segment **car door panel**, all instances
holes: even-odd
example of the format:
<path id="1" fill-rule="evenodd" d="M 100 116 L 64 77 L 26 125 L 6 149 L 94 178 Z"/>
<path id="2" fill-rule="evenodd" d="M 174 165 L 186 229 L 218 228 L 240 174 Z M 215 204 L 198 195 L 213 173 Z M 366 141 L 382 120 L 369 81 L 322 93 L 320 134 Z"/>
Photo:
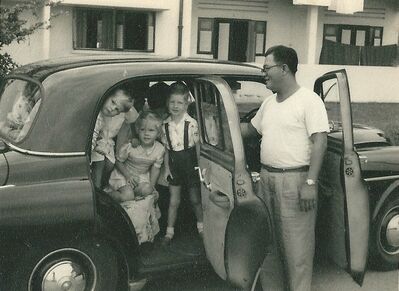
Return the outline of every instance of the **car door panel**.
<path id="1" fill-rule="evenodd" d="M 320 188 L 319 193 L 328 198 L 329 207 L 327 209 L 323 208 L 322 210 L 324 215 L 328 218 L 328 222 L 329 226 L 325 227 L 328 229 L 323 235 L 329 243 L 325 246 L 332 261 L 339 266 L 344 269 L 347 267 L 347 258 L 345 238 L 345 196 L 341 181 L 341 158 L 342 154 L 341 151 L 336 152 L 329 149 L 325 155 L 322 172 L 320 173 L 319 180 L 319 186 Z M 322 215 L 319 215 L 319 220 L 323 219 Z"/>
<path id="2" fill-rule="evenodd" d="M 237 108 L 228 85 L 222 79 L 215 77 L 208 77 L 198 80 L 196 95 L 201 141 L 199 163 L 200 177 L 202 181 L 201 191 L 204 214 L 204 243 L 208 259 L 219 276 L 237 287 L 246 289 L 251 285 L 257 271 L 263 262 L 271 236 L 268 212 L 265 205 L 253 192 L 251 178 L 247 170 Z M 203 109 L 209 111 L 216 112 L 216 124 L 219 124 L 216 141 L 208 137 Z M 213 111 L 212 106 L 217 107 L 217 111 Z"/>
<path id="3" fill-rule="evenodd" d="M 230 215 L 225 236 L 226 267 L 230 283 L 243 289 L 248 289 L 249 285 L 253 282 L 253 278 L 259 267 L 263 262 L 266 253 L 270 251 L 268 247 L 272 245 L 272 240 L 270 220 L 267 218 L 271 216 L 265 206 L 259 198 L 234 208 Z"/>
<path id="4" fill-rule="evenodd" d="M 212 161 L 201 158 L 199 165 L 205 180 L 201 186 L 202 204 L 204 215 L 204 243 L 207 255 L 208 258 L 212 258 L 211 263 L 216 272 L 222 279 L 226 279 L 226 272 L 224 264 L 225 257 L 224 248 L 224 243 L 226 228 L 231 211 L 233 208 L 233 202 L 234 200 L 232 186 L 231 182 L 232 176 L 231 172 L 225 169 L 216 163 Z M 218 200 L 219 195 L 224 200 Z M 205 186 L 205 183 L 211 186 Z"/>
<path id="5" fill-rule="evenodd" d="M 359 283 L 363 282 L 364 273 L 366 268 L 368 253 L 368 244 L 370 219 L 368 193 L 366 186 L 361 177 L 360 162 L 357 154 L 353 151 L 351 152 L 345 153 L 341 167 L 342 169 L 344 184 L 344 191 L 346 195 L 347 224 L 346 226 L 348 230 L 347 246 L 349 254 L 349 266 L 351 274 L 355 281 Z"/>
<path id="6" fill-rule="evenodd" d="M 332 210 L 338 226 L 335 230 L 338 238 L 344 237 L 345 241 L 345 249 L 347 269 L 355 281 L 362 285 L 367 262 L 370 218 L 369 207 L 369 198 L 367 189 L 361 175 L 360 163 L 358 155 L 354 149 L 353 132 L 349 88 L 345 69 L 328 73 L 316 80 L 314 88 L 316 92 L 323 98 L 329 115 L 329 119 L 334 118 L 342 119 L 338 122 L 329 124 L 333 131 L 337 125 L 342 133 L 341 148 L 336 147 L 336 141 L 330 142 L 334 146 L 329 148 L 329 152 L 327 155 L 327 162 L 323 165 L 324 169 L 322 177 L 330 189 L 330 194 L 335 205 Z M 342 251 L 336 253 L 342 255 Z M 338 245 L 342 245 L 342 241 Z"/>

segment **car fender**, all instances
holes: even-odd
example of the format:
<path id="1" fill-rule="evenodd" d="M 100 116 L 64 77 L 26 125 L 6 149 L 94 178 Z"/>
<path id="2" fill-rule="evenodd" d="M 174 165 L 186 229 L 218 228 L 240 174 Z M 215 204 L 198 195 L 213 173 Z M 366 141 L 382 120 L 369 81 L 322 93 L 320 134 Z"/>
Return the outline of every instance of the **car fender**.
<path id="1" fill-rule="evenodd" d="M 8 185 L 0 187 L 0 230 L 1 240 L 12 240 L 27 239 L 37 237 L 46 237 L 73 236 L 82 231 L 92 231 L 94 227 L 95 213 L 92 190 L 90 184 L 84 180 L 74 180 L 70 181 L 59 181 L 45 182 L 28 185 Z"/>
<path id="2" fill-rule="evenodd" d="M 395 190 L 399 190 L 399 180 L 396 180 L 388 186 L 388 187 L 383 193 L 377 203 L 373 211 L 372 220 L 376 220 L 375 219 L 377 216 L 379 211 L 383 206 L 386 201 L 393 195 L 395 195 L 399 196 L 399 191 L 395 191 Z"/>
<path id="3" fill-rule="evenodd" d="M 268 210 L 260 198 L 255 196 L 254 199 L 241 204 L 235 208 L 230 215 L 226 231 L 225 244 L 225 265 L 228 281 L 237 287 L 247 289 L 252 283 L 256 273 L 262 264 L 268 248 L 272 241 L 272 233 L 270 215 Z"/>
<path id="4" fill-rule="evenodd" d="M 110 240 L 114 241 L 115 245 L 119 247 L 128 268 L 127 272 L 130 279 L 137 272 L 139 264 L 139 245 L 136 233 L 133 225 L 127 214 L 120 205 L 105 193 L 99 191 L 97 194 L 97 212 L 99 219 L 96 231 L 105 236 Z"/>

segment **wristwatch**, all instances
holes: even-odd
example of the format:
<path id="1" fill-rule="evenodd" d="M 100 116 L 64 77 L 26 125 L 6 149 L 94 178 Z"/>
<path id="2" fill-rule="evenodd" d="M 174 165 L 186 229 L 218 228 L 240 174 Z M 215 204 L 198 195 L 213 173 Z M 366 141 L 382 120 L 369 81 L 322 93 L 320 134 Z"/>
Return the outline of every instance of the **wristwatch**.
<path id="1" fill-rule="evenodd" d="M 316 185 L 316 184 L 315 180 L 311 179 L 307 179 L 306 182 L 307 185 L 312 186 Z"/>

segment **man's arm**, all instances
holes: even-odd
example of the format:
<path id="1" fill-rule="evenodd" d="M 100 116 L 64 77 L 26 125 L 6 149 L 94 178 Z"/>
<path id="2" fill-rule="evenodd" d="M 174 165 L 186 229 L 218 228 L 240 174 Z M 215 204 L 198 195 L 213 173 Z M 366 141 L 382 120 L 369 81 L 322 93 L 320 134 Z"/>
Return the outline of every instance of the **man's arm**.
<path id="1" fill-rule="evenodd" d="M 317 182 L 322 165 L 324 156 L 327 146 L 327 132 L 319 132 L 311 135 L 311 139 L 313 143 L 313 145 L 310 160 L 310 166 L 307 179 L 311 179 Z M 317 193 L 317 185 L 309 185 L 305 183 L 301 188 L 300 193 L 300 207 L 301 211 L 307 211 L 311 210 L 315 207 L 316 203 Z"/>
<path id="2" fill-rule="evenodd" d="M 308 174 L 308 179 L 312 179 L 316 181 L 317 181 L 322 165 L 324 156 L 327 146 L 327 133 L 325 132 L 318 132 L 320 133 L 315 133 L 311 135 L 311 139 L 313 143 L 313 146 L 311 154 L 310 163 L 310 168 Z"/>

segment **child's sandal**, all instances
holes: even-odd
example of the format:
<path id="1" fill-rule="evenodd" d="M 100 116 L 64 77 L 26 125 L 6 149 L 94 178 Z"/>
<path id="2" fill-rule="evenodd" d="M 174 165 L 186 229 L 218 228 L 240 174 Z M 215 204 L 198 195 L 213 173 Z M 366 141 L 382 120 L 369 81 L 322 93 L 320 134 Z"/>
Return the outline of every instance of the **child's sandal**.
<path id="1" fill-rule="evenodd" d="M 173 237 L 168 236 L 164 236 L 161 240 L 161 244 L 164 246 L 166 246 L 170 245 L 172 238 Z"/>

